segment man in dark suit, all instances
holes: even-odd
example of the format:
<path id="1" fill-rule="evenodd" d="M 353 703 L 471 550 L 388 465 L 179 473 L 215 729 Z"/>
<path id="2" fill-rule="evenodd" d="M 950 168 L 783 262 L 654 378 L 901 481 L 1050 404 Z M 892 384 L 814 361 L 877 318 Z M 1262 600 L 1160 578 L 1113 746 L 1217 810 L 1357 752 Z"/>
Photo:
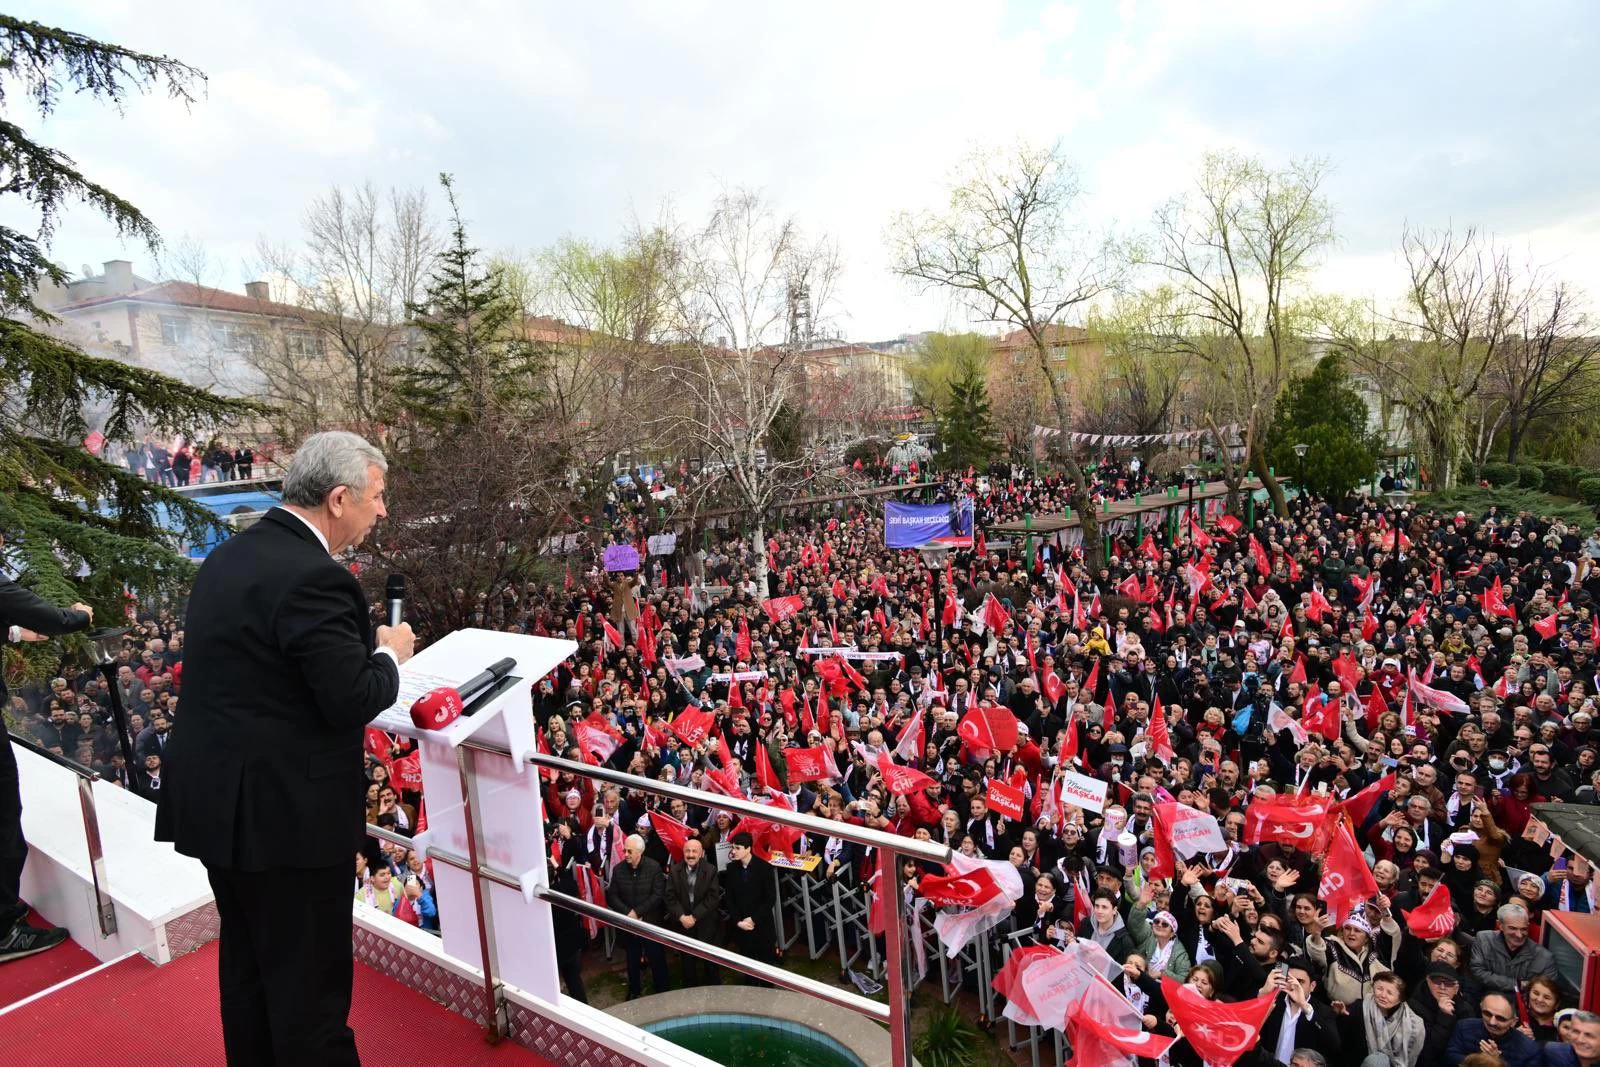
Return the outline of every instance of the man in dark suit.
<path id="1" fill-rule="evenodd" d="M 630 835 L 624 842 L 624 862 L 615 865 L 607 891 L 607 903 L 613 910 L 643 922 L 660 925 L 664 915 L 666 880 L 660 865 L 645 854 L 645 841 L 638 835 Z M 663 945 L 624 931 L 618 936 L 627 960 L 628 1000 L 636 999 L 642 993 L 642 964 L 648 961 L 655 993 L 666 992 L 670 987 Z"/>
<path id="2" fill-rule="evenodd" d="M 28 908 L 19 900 L 21 875 L 29 851 L 22 832 L 19 772 L 8 734 L 0 740 L 0 963 L 45 951 L 67 939 L 67 931 L 60 928 L 37 928 L 25 923 Z M 86 629 L 92 620 L 92 610 L 81 602 L 63 611 L 6 577 L 0 575 L 0 644 L 22 641 L 34 641 Z M 4 679 L 0 677 L 0 706 L 9 701 Z"/>
<path id="3" fill-rule="evenodd" d="M 1341 1044 L 1336 1019 L 1330 1007 L 1318 998 L 1316 978 L 1307 959 L 1298 957 L 1288 963 L 1287 974 L 1280 974 L 1276 968 L 1269 972 L 1268 985 L 1283 990 L 1285 995 L 1279 998 L 1266 1018 L 1253 1054 L 1254 1062 L 1263 1067 L 1276 1063 L 1289 1064 L 1298 1048 L 1316 1048 L 1331 1060 L 1337 1057 Z"/>
<path id="4" fill-rule="evenodd" d="M 334 556 L 361 541 L 384 511 L 385 460 L 378 450 L 354 434 L 327 431 L 302 442 L 283 481 L 283 503 L 211 553 L 196 576 L 187 611 L 183 716 L 163 754 L 165 767 L 157 808 L 156 836 L 206 864 L 221 921 L 219 979 L 225 1048 L 230 1063 L 358 1064 L 353 1032 L 347 1024 L 353 976 L 350 879 L 353 859 L 363 842 L 363 738 L 365 725 L 398 697 L 399 667 L 412 653 L 410 626 L 373 628 L 361 585 Z"/>
<path id="5" fill-rule="evenodd" d="M 683 845 L 683 860 L 671 866 L 667 874 L 666 897 L 667 925 L 698 940 L 719 946 L 722 941 L 721 914 L 721 886 L 714 865 L 705 861 L 704 847 L 698 838 L 691 837 Z M 719 984 L 716 965 L 686 952 L 683 956 L 683 985 Z"/>

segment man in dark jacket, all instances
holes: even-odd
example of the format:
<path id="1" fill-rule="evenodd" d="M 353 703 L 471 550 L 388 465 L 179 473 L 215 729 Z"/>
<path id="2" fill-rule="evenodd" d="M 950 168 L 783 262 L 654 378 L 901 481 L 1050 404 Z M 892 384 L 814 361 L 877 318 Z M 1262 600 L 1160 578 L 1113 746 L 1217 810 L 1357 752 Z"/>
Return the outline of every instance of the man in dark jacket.
<path id="1" fill-rule="evenodd" d="M 1498 992 L 1489 992 L 1480 1001 L 1480 1018 L 1464 1018 L 1457 1023 L 1444 1056 L 1446 1067 L 1459 1067 L 1464 1058 L 1472 1053 L 1485 1052 L 1498 1056 L 1509 1067 L 1534 1067 L 1541 1062 L 1541 1050 L 1537 1042 L 1517 1029 L 1518 1011 L 1510 995 Z"/>
<path id="2" fill-rule="evenodd" d="M 29 850 L 22 831 L 19 771 L 8 735 L 0 734 L 0 962 L 23 958 L 46 950 L 66 940 L 67 931 L 60 928 L 37 928 L 25 923 L 28 908 L 19 900 L 21 875 Z M 17 641 L 33 641 L 86 629 L 91 624 L 92 610 L 81 602 L 68 609 L 57 608 L 7 577 L 0 575 L 0 645 Z M 7 691 L 0 677 L 0 705 L 7 703 Z"/>
<path id="3" fill-rule="evenodd" d="M 770 866 L 753 855 L 753 836 L 747 832 L 738 832 L 730 840 L 731 859 L 723 875 L 723 894 L 729 921 L 733 924 L 735 946 L 741 954 L 767 964 L 774 962 L 776 940 L 774 930 L 775 885 Z M 746 983 L 754 983 L 753 979 L 745 978 Z"/>
<path id="4" fill-rule="evenodd" d="M 367 600 L 356 577 L 334 556 L 361 542 L 386 511 L 383 499 L 386 462 L 380 451 L 354 434 L 332 430 L 303 440 L 283 481 L 283 503 L 212 552 L 196 576 L 187 608 L 183 712 L 165 749 L 154 836 L 206 865 L 222 927 L 219 969 L 224 1045 L 229 1063 L 282 1062 L 357 1064 L 356 1044 L 347 1020 L 352 989 L 351 864 L 366 835 L 362 804 L 364 727 L 398 698 L 400 664 L 412 655 L 411 627 L 373 627 Z"/>
<path id="5" fill-rule="evenodd" d="M 1408 1000 L 1409 1007 L 1424 1021 L 1425 1039 L 1423 1049 L 1418 1061 L 1420 1067 L 1433 1067 L 1441 1062 L 1459 1019 L 1466 1017 L 1469 1005 L 1461 990 L 1459 975 L 1448 963 L 1435 962 L 1428 964 L 1423 981 Z"/>
<path id="6" fill-rule="evenodd" d="M 607 890 L 607 902 L 612 909 L 633 919 L 659 925 L 665 913 L 666 878 L 659 863 L 645 855 L 645 841 L 638 835 L 631 835 L 624 841 L 624 862 L 614 867 Z M 627 962 L 628 1000 L 640 997 L 642 986 L 642 963 L 648 959 L 655 993 L 665 992 L 670 988 L 663 946 L 658 942 L 622 931 L 618 936 Z"/>
<path id="7" fill-rule="evenodd" d="M 1317 981 L 1311 965 L 1305 957 L 1299 957 L 1289 964 L 1287 974 L 1280 977 L 1275 969 L 1268 974 L 1269 987 L 1283 989 L 1285 995 L 1276 1001 L 1263 1026 L 1256 1046 L 1257 1062 L 1264 1065 L 1273 1062 L 1289 1064 L 1296 1049 L 1310 1047 L 1320 1051 L 1331 1060 L 1337 1057 L 1341 1043 L 1336 1019 L 1330 1007 L 1317 994 Z"/>
<path id="8" fill-rule="evenodd" d="M 716 870 L 704 860 L 704 847 L 698 838 L 690 837 L 683 844 L 683 860 L 671 866 L 667 874 L 666 907 L 669 927 L 706 943 L 718 945 L 722 944 L 721 905 L 722 893 Z M 684 986 L 719 983 L 716 965 L 686 952 L 682 958 Z"/>

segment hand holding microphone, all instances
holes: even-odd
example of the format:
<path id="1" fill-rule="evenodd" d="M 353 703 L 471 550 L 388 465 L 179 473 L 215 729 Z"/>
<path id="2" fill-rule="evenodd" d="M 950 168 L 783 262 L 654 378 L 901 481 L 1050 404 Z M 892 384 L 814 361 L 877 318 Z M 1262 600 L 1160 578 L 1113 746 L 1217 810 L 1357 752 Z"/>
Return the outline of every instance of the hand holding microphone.
<path id="1" fill-rule="evenodd" d="M 380 626 L 376 628 L 375 635 L 377 645 L 391 649 L 395 653 L 398 664 L 404 664 L 411 658 L 414 652 L 415 636 L 409 623 L 402 622 L 394 626 Z"/>

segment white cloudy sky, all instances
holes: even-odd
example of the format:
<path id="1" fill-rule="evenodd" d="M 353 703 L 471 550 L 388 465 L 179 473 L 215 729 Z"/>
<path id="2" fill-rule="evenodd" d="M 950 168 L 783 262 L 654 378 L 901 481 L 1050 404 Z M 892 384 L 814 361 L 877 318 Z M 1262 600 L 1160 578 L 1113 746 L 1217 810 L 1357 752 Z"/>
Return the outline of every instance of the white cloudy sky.
<path id="1" fill-rule="evenodd" d="M 1096 223 L 1128 229 L 1147 225 L 1154 206 L 1190 183 L 1202 151 L 1234 147 L 1276 162 L 1309 152 L 1329 156 L 1342 243 L 1324 267 L 1324 284 L 1353 292 L 1398 286 L 1393 247 L 1403 224 L 1476 224 L 1600 297 L 1600 100 L 1592 87 L 1600 6 L 1585 0 L 1374 2 L 1087 0 L 1083 4 L 858 0 L 846 3 L 633 2 L 241 0 L 14 0 L 10 12 L 189 61 L 210 75 L 209 93 L 189 112 L 160 99 L 137 102 L 126 113 L 73 101 L 45 123 L 14 109 L 11 115 L 75 158 L 87 173 L 141 205 L 169 238 L 202 241 L 219 268 L 215 283 L 239 288 L 258 237 L 293 239 L 305 202 L 333 183 L 429 184 L 441 170 L 454 173 L 477 242 L 491 249 L 534 249 L 568 233 L 607 242 L 636 214 L 649 219 L 668 201 L 680 218 L 696 218 L 719 187 L 756 186 L 809 227 L 836 236 L 846 262 L 838 316 L 843 334 L 865 341 L 962 321 L 942 298 L 919 297 L 887 273 L 882 229 L 894 211 L 935 205 L 953 162 L 976 145 L 1060 138 L 1082 171 Z M 151 260 L 80 209 L 59 230 L 53 255 L 70 267 L 125 256 L 148 274 Z"/>

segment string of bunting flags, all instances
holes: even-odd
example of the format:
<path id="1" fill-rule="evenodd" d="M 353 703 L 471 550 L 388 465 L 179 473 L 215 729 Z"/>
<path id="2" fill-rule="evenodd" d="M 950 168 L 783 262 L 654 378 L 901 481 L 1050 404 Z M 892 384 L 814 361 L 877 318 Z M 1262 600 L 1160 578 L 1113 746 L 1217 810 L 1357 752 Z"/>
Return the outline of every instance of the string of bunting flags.
<path id="1" fill-rule="evenodd" d="M 1156 443 L 1171 445 L 1190 444 L 1213 436 L 1211 429 L 1194 430 L 1159 434 L 1095 434 L 1069 431 L 1068 436 L 1072 443 L 1115 447 Z M 1035 437 L 1060 436 L 1061 430 L 1036 424 L 1032 430 Z M 1240 427 L 1237 423 L 1221 427 L 1222 436 L 1231 439 L 1237 437 Z"/>

